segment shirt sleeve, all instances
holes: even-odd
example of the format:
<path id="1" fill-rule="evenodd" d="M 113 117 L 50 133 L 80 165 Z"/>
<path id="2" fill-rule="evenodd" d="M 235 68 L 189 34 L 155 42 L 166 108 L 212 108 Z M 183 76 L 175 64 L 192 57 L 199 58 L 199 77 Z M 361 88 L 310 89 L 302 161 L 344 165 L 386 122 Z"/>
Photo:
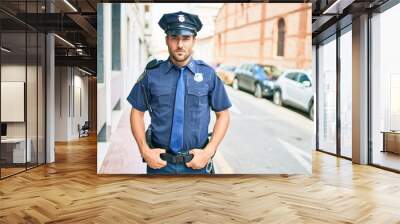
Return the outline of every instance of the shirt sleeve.
<path id="1" fill-rule="evenodd" d="M 141 79 L 137 82 L 136 83 L 131 90 L 129 96 L 128 94 L 127 100 L 132 106 L 134 108 L 143 112 L 147 111 L 147 107 L 145 102 L 145 98 L 142 85 L 144 85 L 146 88 L 147 90 L 147 77 L 143 77 L 145 78 Z"/>
<path id="2" fill-rule="evenodd" d="M 231 107 L 232 105 L 230 101 L 226 91 L 223 83 L 219 77 L 214 73 L 212 80 L 212 85 L 213 87 L 211 91 L 210 97 L 210 101 L 211 107 L 213 111 L 218 112 L 225 110 Z"/>

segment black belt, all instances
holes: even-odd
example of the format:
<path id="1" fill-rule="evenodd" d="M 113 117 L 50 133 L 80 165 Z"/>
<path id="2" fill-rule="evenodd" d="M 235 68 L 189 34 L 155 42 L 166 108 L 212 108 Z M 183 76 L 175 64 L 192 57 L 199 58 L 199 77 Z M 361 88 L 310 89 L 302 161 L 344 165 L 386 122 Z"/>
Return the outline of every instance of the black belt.
<path id="1" fill-rule="evenodd" d="M 169 163 L 178 164 L 184 164 L 190 162 L 193 158 L 194 156 L 188 152 L 178 152 L 178 154 L 173 153 L 169 148 L 162 145 L 160 145 L 152 141 L 151 137 L 152 131 L 150 127 L 146 132 L 146 141 L 150 148 L 159 148 L 166 149 L 166 152 L 160 154 L 160 158 L 165 161 Z M 206 147 L 209 141 L 208 138 L 205 143 L 201 148 L 202 148 Z M 145 162 L 144 158 L 142 162 Z"/>
<path id="2" fill-rule="evenodd" d="M 193 158 L 194 156 L 188 152 L 181 152 L 175 153 L 170 150 L 169 147 L 164 147 L 156 144 L 151 145 L 155 148 L 167 149 L 165 153 L 161 153 L 160 156 L 161 159 L 168 162 L 168 163 L 179 164 L 184 164 L 190 162 Z M 208 144 L 208 140 L 205 145 L 202 147 L 200 148 L 203 148 Z M 145 162 L 144 159 L 143 162 Z"/>
<path id="3" fill-rule="evenodd" d="M 189 162 L 193 159 L 194 156 L 191 154 L 187 152 L 186 153 L 182 153 L 174 154 L 166 152 L 167 153 L 161 153 L 160 156 L 161 159 L 168 162 L 168 163 L 179 164 L 185 164 Z M 144 163 L 146 162 L 143 157 L 142 160 Z"/>
<path id="4" fill-rule="evenodd" d="M 186 153 L 180 153 L 176 155 L 175 154 L 167 153 L 161 153 L 160 156 L 161 159 L 168 162 L 168 163 L 179 164 L 184 164 L 190 162 L 193 158 L 194 157 L 192 154 Z"/>

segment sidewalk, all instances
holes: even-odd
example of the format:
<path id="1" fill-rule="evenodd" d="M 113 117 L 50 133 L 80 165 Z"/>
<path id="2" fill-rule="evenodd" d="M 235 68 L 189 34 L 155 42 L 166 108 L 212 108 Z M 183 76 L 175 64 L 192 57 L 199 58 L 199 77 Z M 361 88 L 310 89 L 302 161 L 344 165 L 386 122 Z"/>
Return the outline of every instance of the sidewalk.
<path id="1" fill-rule="evenodd" d="M 130 110 L 124 111 L 117 127 L 113 132 L 110 139 L 110 144 L 104 159 L 102 166 L 99 171 L 99 174 L 146 174 L 146 164 L 142 162 L 142 159 L 140 155 L 139 150 L 131 132 L 130 125 Z M 149 123 L 149 119 L 146 115 L 146 124 Z"/>

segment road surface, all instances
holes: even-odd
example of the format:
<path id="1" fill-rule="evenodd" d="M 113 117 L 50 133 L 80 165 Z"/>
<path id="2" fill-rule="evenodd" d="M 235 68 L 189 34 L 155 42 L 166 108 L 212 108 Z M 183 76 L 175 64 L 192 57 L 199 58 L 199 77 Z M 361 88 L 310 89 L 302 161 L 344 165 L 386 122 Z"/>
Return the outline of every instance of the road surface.
<path id="1" fill-rule="evenodd" d="M 305 174 L 311 173 L 311 156 L 313 132 L 313 122 L 303 113 L 291 108 L 277 106 L 267 99 L 259 99 L 248 93 L 241 91 L 235 90 L 228 86 L 225 86 L 233 106 L 230 110 L 231 117 L 231 121 L 229 129 L 214 158 L 216 173 L 223 174 L 227 173 L 244 174 L 268 174 L 272 173 Z M 215 116 L 213 116 L 210 126 L 211 131 L 215 120 Z"/>

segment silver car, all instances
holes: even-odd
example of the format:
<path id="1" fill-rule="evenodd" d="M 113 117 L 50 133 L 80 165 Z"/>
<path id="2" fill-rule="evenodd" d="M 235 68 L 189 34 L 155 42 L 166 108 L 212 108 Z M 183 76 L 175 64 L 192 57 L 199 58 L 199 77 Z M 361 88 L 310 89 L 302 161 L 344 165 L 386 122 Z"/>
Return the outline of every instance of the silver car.
<path id="1" fill-rule="evenodd" d="M 276 83 L 276 87 L 274 90 L 273 98 L 273 102 L 277 105 L 289 105 L 300 109 L 308 113 L 311 120 L 314 120 L 314 94 L 312 86 L 311 74 L 310 71 L 302 70 L 287 70 L 279 77 Z"/>

